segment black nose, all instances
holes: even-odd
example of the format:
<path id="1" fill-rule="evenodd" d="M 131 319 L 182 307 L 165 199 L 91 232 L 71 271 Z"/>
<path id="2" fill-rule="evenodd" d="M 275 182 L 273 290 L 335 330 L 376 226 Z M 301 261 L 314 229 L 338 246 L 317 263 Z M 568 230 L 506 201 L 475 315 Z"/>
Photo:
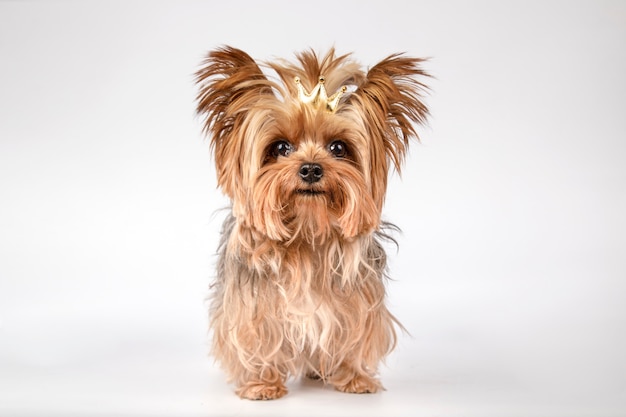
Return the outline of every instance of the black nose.
<path id="1" fill-rule="evenodd" d="M 301 166 L 299 172 L 300 177 L 306 182 L 311 184 L 319 181 L 323 176 L 323 170 L 322 166 L 316 163 L 307 163 L 302 165 Z"/>

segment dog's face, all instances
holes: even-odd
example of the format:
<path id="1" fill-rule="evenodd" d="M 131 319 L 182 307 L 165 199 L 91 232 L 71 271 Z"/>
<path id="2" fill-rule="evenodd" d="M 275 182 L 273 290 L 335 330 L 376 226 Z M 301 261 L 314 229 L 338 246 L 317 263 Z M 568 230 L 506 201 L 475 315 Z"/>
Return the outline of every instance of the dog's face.
<path id="1" fill-rule="evenodd" d="M 275 110 L 266 126 L 267 131 L 256 137 L 264 139 L 250 142 L 251 155 L 242 155 L 245 175 L 243 185 L 247 188 L 248 208 L 252 224 L 273 239 L 292 239 L 296 236 L 309 242 L 324 240 L 335 232 L 346 238 L 370 232 L 379 224 L 381 206 L 377 204 L 375 188 L 381 189 L 382 184 L 372 184 L 380 179 L 371 175 L 376 170 L 387 172 L 385 159 L 377 161 L 373 158 L 363 126 L 348 116 L 323 111 L 295 102 Z M 384 165 L 374 167 L 374 163 Z"/>
<path id="2" fill-rule="evenodd" d="M 310 243 L 321 242 L 334 235 L 347 239 L 373 232 L 379 225 L 390 163 L 399 170 L 410 136 L 417 136 L 410 122 L 423 122 L 428 112 L 419 99 L 424 86 L 413 77 L 424 74 L 419 67 L 420 60 L 392 56 L 375 66 L 366 74 L 346 56 L 335 57 L 332 50 L 321 61 L 312 51 L 298 55 L 300 66 L 280 62 L 268 63 L 283 83 L 270 81 L 251 58 L 240 50 L 224 48 L 210 53 L 205 65 L 197 74 L 200 89 L 198 111 L 206 116 L 206 131 L 211 132 L 220 186 L 232 200 L 234 216 L 243 224 L 273 240 L 288 242 L 304 240 Z M 325 88 L 337 93 L 328 97 Z"/>

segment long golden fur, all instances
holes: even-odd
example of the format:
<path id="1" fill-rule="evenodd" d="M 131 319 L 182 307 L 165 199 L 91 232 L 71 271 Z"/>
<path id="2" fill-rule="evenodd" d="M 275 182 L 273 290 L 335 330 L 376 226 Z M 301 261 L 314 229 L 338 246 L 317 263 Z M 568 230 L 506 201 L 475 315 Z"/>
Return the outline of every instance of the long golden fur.
<path id="1" fill-rule="evenodd" d="M 421 100 L 424 92 L 422 59 L 393 54 L 365 72 L 347 55 L 337 56 L 332 48 L 323 58 L 309 50 L 297 55 L 297 63 L 278 60 L 264 65 L 276 75 L 272 80 L 246 52 L 226 46 L 210 52 L 196 76 L 199 89 L 197 110 L 205 119 L 205 130 L 212 140 L 219 186 L 232 201 L 232 212 L 224 223 L 219 253 L 219 263 L 211 301 L 212 353 L 223 367 L 243 399 L 276 399 L 286 394 L 285 379 L 302 374 L 321 379 L 343 392 L 375 392 L 383 387 L 376 376 L 378 365 L 396 344 L 396 320 L 384 305 L 386 256 L 380 242 L 386 235 L 381 216 L 390 166 L 399 171 L 411 138 L 418 138 L 414 125 L 424 123 L 429 112 Z M 331 94 L 342 86 L 349 87 L 334 112 L 299 101 L 295 77 L 299 77 L 304 88 L 311 92 L 322 75 L 325 79 L 325 86 Z"/>

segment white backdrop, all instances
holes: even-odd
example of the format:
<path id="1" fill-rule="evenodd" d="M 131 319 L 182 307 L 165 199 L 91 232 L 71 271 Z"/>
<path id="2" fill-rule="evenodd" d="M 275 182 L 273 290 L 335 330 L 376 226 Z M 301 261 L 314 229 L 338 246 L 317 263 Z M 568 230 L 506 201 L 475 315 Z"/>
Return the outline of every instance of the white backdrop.
<path id="1" fill-rule="evenodd" d="M 626 3 L 619 1 L 399 1 L 369 2 L 320 0 L 315 2 L 66 2 L 0 1 L 0 416 L 219 416 L 226 415 L 483 416 L 626 416 L 626 76 Z M 432 57 L 426 68 L 432 73 L 431 126 L 422 130 L 422 143 L 413 146 L 402 177 L 392 177 L 385 216 L 403 229 L 398 253 L 391 252 L 390 306 L 409 330 L 381 373 L 388 391 L 371 396 L 348 396 L 310 382 L 290 381 L 290 395 L 275 403 L 239 401 L 209 357 L 205 300 L 213 272 L 221 215 L 212 213 L 227 204 L 217 189 L 209 151 L 194 113 L 193 73 L 207 50 L 224 44 L 240 47 L 256 58 L 293 57 L 293 52 L 310 47 L 322 51 L 333 45 L 370 67 L 393 51 Z"/>

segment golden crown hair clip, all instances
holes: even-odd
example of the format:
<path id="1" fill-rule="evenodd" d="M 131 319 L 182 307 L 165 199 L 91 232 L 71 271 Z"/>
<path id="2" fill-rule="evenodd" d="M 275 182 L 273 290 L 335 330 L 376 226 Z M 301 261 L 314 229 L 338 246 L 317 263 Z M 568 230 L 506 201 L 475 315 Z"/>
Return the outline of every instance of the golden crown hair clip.
<path id="1" fill-rule="evenodd" d="M 307 92 L 302 85 L 299 77 L 295 77 L 294 81 L 295 81 L 297 88 L 299 101 L 305 104 L 310 104 L 315 107 L 324 109 L 332 113 L 336 111 L 341 96 L 347 91 L 347 87 L 343 86 L 336 92 L 332 96 L 328 97 L 324 84 L 325 80 L 325 76 L 320 76 L 318 83 L 311 92 Z"/>

